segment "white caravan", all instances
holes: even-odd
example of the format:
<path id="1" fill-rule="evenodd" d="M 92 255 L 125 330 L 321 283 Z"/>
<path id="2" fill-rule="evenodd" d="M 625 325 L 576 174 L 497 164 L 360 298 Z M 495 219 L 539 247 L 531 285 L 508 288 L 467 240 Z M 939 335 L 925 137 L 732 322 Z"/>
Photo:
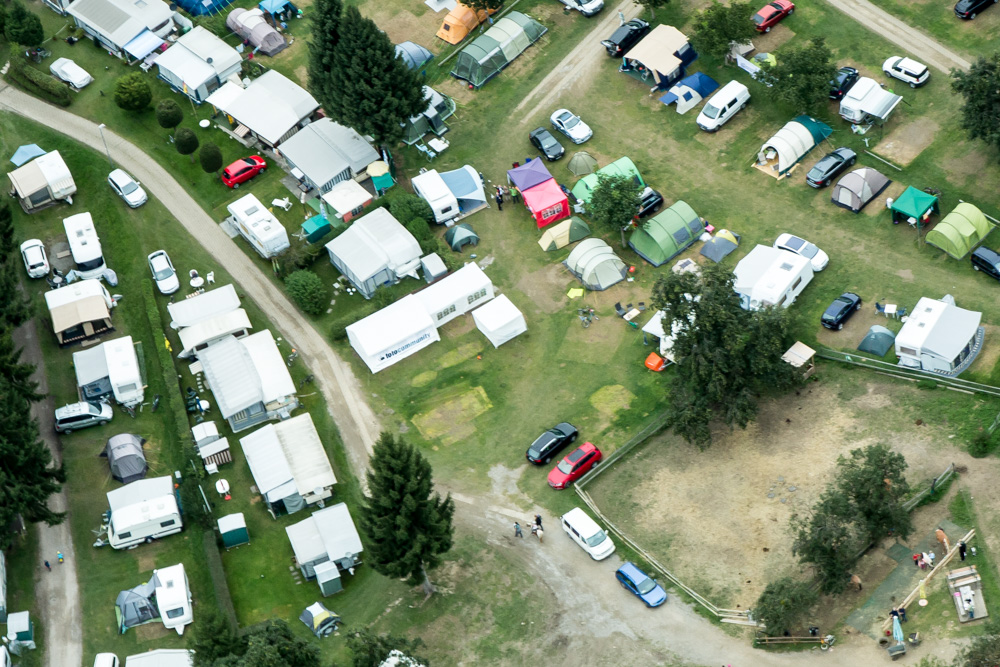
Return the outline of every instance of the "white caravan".
<path id="1" fill-rule="evenodd" d="M 76 266 L 75 270 L 79 276 L 85 279 L 100 278 L 107 268 L 104 260 L 100 241 L 90 213 L 86 212 L 65 218 L 63 222 L 73 260 Z"/>
<path id="2" fill-rule="evenodd" d="M 155 478 L 139 480 L 107 493 L 110 515 L 107 526 L 108 541 L 114 549 L 124 549 L 180 532 L 183 526 L 178 504 L 174 493 L 172 477 L 167 476 Z"/>
<path id="3" fill-rule="evenodd" d="M 461 211 L 456 197 L 436 170 L 429 170 L 412 178 L 411 184 L 416 194 L 425 200 L 430 206 L 438 224 L 442 224 L 459 216 Z"/>
<path id="4" fill-rule="evenodd" d="M 193 622 L 192 599 L 188 580 L 183 564 L 177 564 L 169 567 L 154 570 L 156 604 L 160 612 L 162 622 L 167 629 L 175 629 L 179 635 L 183 635 L 185 626 Z"/>
<path id="5" fill-rule="evenodd" d="M 262 257 L 269 259 L 276 256 L 290 247 L 288 236 L 284 227 L 254 195 L 249 194 L 226 206 L 230 214 L 229 220 L 240 234 L 245 238 Z"/>

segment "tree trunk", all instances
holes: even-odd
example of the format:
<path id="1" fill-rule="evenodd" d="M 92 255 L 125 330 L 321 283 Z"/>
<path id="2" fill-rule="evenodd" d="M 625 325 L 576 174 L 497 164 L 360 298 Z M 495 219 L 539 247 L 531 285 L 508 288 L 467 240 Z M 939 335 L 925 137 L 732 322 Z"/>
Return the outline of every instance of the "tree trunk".
<path id="1" fill-rule="evenodd" d="M 421 566 L 421 571 L 423 575 L 423 589 L 425 593 L 426 598 L 429 598 L 436 590 L 429 578 L 424 565 Z"/>

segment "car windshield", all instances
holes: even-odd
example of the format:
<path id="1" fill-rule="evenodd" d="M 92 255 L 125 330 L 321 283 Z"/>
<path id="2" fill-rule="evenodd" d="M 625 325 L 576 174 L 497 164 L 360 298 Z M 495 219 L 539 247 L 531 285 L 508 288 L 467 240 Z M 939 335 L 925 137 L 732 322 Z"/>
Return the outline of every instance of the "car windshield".
<path id="1" fill-rule="evenodd" d="M 764 16 L 763 17 L 762 13 L 758 13 L 753 16 L 753 22 L 758 25 L 762 23 L 766 20 Z"/>
<path id="2" fill-rule="evenodd" d="M 720 114 L 721 110 L 709 103 L 703 109 L 702 113 L 707 117 L 711 119 L 716 119 Z"/>
<path id="3" fill-rule="evenodd" d="M 126 195 L 130 194 L 138 189 L 138 185 L 133 181 L 129 180 L 129 181 L 120 184 L 121 189 L 122 193 Z"/>
<path id="4" fill-rule="evenodd" d="M 562 473 L 568 475 L 572 471 L 573 467 L 573 463 L 565 459 L 557 465 L 557 469 Z"/>
<path id="5" fill-rule="evenodd" d="M 575 127 L 580 123 L 580 119 L 570 114 L 566 114 L 560 117 L 563 124 L 566 129 L 571 129 Z"/>
<path id="6" fill-rule="evenodd" d="M 598 532 L 594 534 L 585 540 L 586 544 L 591 547 L 595 547 L 599 545 L 605 541 L 607 537 L 603 530 L 598 530 Z"/>
<path id="7" fill-rule="evenodd" d="M 174 271 L 169 265 L 163 256 L 158 256 L 152 260 L 151 266 L 154 277 L 157 281 L 164 280 L 174 275 Z"/>
<path id="8" fill-rule="evenodd" d="M 810 243 L 805 243 L 798 251 L 801 256 L 811 259 L 815 257 L 819 250 L 816 246 Z"/>
<path id="9" fill-rule="evenodd" d="M 92 415 L 101 415 L 101 405 L 95 402 L 87 402 L 87 408 L 88 412 Z"/>
<path id="10" fill-rule="evenodd" d="M 850 72 L 846 71 L 841 71 L 838 75 L 833 83 L 836 87 L 842 86 L 850 75 Z"/>
<path id="11" fill-rule="evenodd" d="M 651 591 L 656 587 L 656 583 L 650 577 L 646 577 L 640 581 L 636 581 L 636 586 L 638 591 L 641 595 L 645 595 Z"/>

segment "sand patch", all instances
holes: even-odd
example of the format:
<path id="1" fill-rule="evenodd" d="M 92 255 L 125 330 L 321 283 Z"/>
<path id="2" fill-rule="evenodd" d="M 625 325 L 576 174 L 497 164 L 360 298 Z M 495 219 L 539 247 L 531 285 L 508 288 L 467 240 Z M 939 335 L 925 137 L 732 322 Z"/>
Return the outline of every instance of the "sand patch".
<path id="1" fill-rule="evenodd" d="M 529 297 L 535 308 L 534 313 L 554 313 L 561 309 L 568 300 L 566 293 L 571 286 L 575 286 L 576 282 L 572 275 L 561 263 L 550 263 L 542 268 L 522 276 L 516 285 L 517 289 Z"/>
<path id="2" fill-rule="evenodd" d="M 905 282 L 914 282 L 914 272 L 910 269 L 901 269 L 897 271 L 896 270 L 895 275 Z"/>
<path id="3" fill-rule="evenodd" d="M 878 152 L 887 159 L 901 166 L 905 166 L 911 163 L 934 139 L 936 133 L 940 128 L 939 124 L 924 115 L 914 120 L 895 127 L 878 145 Z"/>
<path id="4" fill-rule="evenodd" d="M 160 640 L 170 636 L 174 630 L 167 629 L 159 620 L 133 628 L 135 629 L 137 640 L 141 643 L 143 643 L 155 640 Z"/>
<path id="5" fill-rule="evenodd" d="M 621 385 L 609 385 L 601 388 L 592 394 L 589 400 L 593 407 L 606 415 L 611 416 L 618 412 L 619 410 L 628 409 L 630 401 L 636 397 Z"/>
<path id="6" fill-rule="evenodd" d="M 448 323 L 438 331 L 447 338 L 454 338 L 459 337 L 475 329 L 475 323 L 471 315 L 467 314 Z"/>
<path id="7" fill-rule="evenodd" d="M 970 371 L 974 373 L 981 373 L 986 372 L 994 368 L 1000 358 L 1000 345 L 996 344 L 1000 331 L 1000 327 L 992 325 L 983 324 L 985 331 L 984 343 L 977 358 L 970 367 Z"/>
<path id="8" fill-rule="evenodd" d="M 388 35 L 392 42 L 397 44 L 409 40 L 415 40 L 433 53 L 439 53 L 445 43 L 434 36 L 448 12 L 443 11 L 439 14 L 430 11 L 426 4 L 414 2 L 407 3 L 406 7 L 416 10 L 416 14 L 399 6 L 403 3 L 387 2 L 366 3 L 360 7 L 362 14 L 374 21 L 382 31 Z M 415 35 L 420 36 L 419 40 Z"/>
<path id="9" fill-rule="evenodd" d="M 457 349 L 448 352 L 441 356 L 439 360 L 439 366 L 442 370 L 458 364 L 475 356 L 480 353 L 482 349 L 482 344 L 471 342 L 460 345 Z"/>
<path id="10" fill-rule="evenodd" d="M 476 431 L 471 421 L 493 407 L 482 386 L 473 388 L 440 404 L 432 410 L 415 415 L 412 421 L 426 440 L 439 440 L 443 444 L 451 444 L 472 435 Z"/>
<path id="11" fill-rule="evenodd" d="M 796 34 L 789 25 L 789 21 L 795 21 L 794 14 L 784 19 L 768 33 L 759 33 L 755 35 L 752 40 L 756 50 L 754 54 L 763 53 L 774 53 L 780 62 L 780 47 L 792 39 Z"/>

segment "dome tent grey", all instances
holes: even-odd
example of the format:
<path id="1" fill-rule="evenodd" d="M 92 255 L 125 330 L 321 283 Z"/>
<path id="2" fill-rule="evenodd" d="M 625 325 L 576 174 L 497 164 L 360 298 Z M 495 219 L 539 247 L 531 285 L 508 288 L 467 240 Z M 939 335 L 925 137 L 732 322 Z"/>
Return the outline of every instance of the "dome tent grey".
<path id="1" fill-rule="evenodd" d="M 143 445 L 147 441 L 134 434 L 118 434 L 108 439 L 105 449 L 100 456 L 107 458 L 113 478 L 125 484 L 144 478 L 148 470 L 148 466 L 143 451 Z"/>
<path id="2" fill-rule="evenodd" d="M 475 88 L 479 88 L 497 74 L 545 33 L 547 29 L 538 22 L 519 12 L 513 11 L 497 21 L 492 27 L 462 50 L 458 55 L 451 73 L 454 77 L 468 81 Z"/>

